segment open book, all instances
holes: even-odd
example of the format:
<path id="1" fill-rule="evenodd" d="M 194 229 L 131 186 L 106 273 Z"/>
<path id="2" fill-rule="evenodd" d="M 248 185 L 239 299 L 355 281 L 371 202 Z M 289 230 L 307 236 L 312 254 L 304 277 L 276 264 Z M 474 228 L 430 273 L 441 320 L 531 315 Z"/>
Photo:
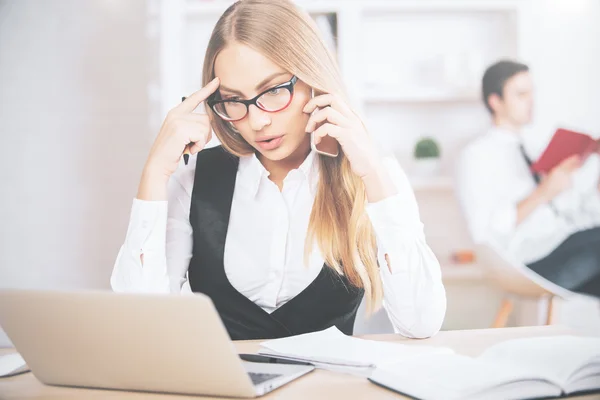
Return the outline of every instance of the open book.
<path id="1" fill-rule="evenodd" d="M 473 358 L 457 354 L 430 354 L 398 363 L 378 367 L 369 378 L 372 382 L 409 396 L 423 400 L 444 399 L 519 399 L 559 397 L 575 393 L 600 391 L 600 338 L 569 336 L 556 336 L 519 339 L 511 340 L 492 346 L 477 358 Z"/>
<path id="2" fill-rule="evenodd" d="M 590 154 L 600 151 L 599 150 L 600 146 L 599 141 L 586 134 L 560 128 L 554 134 L 550 142 L 540 157 L 531 167 L 534 172 L 539 173 L 547 173 L 567 158 L 574 155 L 578 155 L 583 163 Z"/>

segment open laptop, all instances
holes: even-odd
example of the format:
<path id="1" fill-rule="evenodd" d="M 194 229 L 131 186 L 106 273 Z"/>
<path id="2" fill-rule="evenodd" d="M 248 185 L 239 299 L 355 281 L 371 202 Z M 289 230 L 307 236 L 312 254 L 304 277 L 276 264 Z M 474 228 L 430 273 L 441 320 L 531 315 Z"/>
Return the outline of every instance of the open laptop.
<path id="1" fill-rule="evenodd" d="M 44 383 L 54 385 L 187 394 L 239 397 L 257 397 L 273 390 L 313 370 L 313 365 L 247 362 L 240 358 L 211 300 L 206 296 L 199 294 L 192 296 L 145 294 L 124 294 L 96 291 L 53 291 L 8 289 L 0 291 L 0 324 L 37 378 Z"/>

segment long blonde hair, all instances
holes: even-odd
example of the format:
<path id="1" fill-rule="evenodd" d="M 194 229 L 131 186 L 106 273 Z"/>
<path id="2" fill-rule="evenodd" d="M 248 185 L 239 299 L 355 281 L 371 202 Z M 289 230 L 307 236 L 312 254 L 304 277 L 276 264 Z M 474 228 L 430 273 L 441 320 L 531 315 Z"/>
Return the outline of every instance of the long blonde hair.
<path id="1" fill-rule="evenodd" d="M 236 41 L 256 50 L 313 88 L 316 94 L 329 93 L 335 94 L 348 102 L 343 83 L 335 59 L 320 36 L 317 26 L 309 15 L 299 10 L 289 0 L 241 0 L 229 7 L 219 19 L 212 33 L 205 57 L 203 72 L 203 86 L 214 78 L 214 66 L 217 55 L 230 41 Z M 369 313 L 378 309 L 381 305 L 383 294 L 382 283 L 378 271 L 376 242 L 373 228 L 366 214 L 366 192 L 362 180 L 353 172 L 346 156 L 341 152 L 337 158 L 320 157 L 320 174 L 318 187 L 310 218 L 305 245 L 305 261 L 311 252 L 315 241 L 329 266 L 345 276 L 353 286 L 364 288 Z M 251 154 L 255 150 L 227 122 L 217 118 L 207 106 L 216 135 L 226 150 L 238 156 Z"/>

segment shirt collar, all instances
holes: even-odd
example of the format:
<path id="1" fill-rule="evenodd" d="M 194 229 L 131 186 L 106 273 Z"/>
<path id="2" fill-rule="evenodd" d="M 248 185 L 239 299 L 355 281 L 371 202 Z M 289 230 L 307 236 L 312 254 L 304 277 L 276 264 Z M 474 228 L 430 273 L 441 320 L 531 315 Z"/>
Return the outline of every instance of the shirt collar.
<path id="1" fill-rule="evenodd" d="M 251 155 L 240 157 L 238 176 L 250 195 L 254 198 L 258 192 L 263 179 L 267 179 L 270 174 L 259 160 L 255 153 Z M 290 171 L 287 178 L 294 174 L 300 174 L 308 183 L 312 194 L 315 195 L 318 181 L 319 163 L 318 157 L 316 157 L 315 152 L 311 151 L 306 158 L 298 168 Z"/>
<path id="2" fill-rule="evenodd" d="M 251 196 L 255 197 L 258 191 L 263 176 L 268 177 L 270 173 L 266 170 L 262 164 L 258 159 L 255 153 L 251 155 L 240 157 L 238 177 L 243 185 Z"/>
<path id="3" fill-rule="evenodd" d="M 522 137 L 520 133 L 517 133 L 508 129 L 495 126 L 493 126 L 489 131 L 490 136 L 503 142 L 518 145 L 520 145 L 522 141 Z"/>

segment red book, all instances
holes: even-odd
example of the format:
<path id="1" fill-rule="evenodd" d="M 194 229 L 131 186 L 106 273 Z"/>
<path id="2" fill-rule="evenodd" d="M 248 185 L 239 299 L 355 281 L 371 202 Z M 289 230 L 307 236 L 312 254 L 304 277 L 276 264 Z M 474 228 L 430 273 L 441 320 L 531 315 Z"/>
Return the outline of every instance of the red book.
<path id="1" fill-rule="evenodd" d="M 545 150 L 538 160 L 532 164 L 532 170 L 537 173 L 546 174 L 564 160 L 574 155 L 579 155 L 582 161 L 594 152 L 598 152 L 600 148 L 599 141 L 586 134 L 581 133 L 565 129 L 558 129 L 553 136 L 550 142 Z"/>

